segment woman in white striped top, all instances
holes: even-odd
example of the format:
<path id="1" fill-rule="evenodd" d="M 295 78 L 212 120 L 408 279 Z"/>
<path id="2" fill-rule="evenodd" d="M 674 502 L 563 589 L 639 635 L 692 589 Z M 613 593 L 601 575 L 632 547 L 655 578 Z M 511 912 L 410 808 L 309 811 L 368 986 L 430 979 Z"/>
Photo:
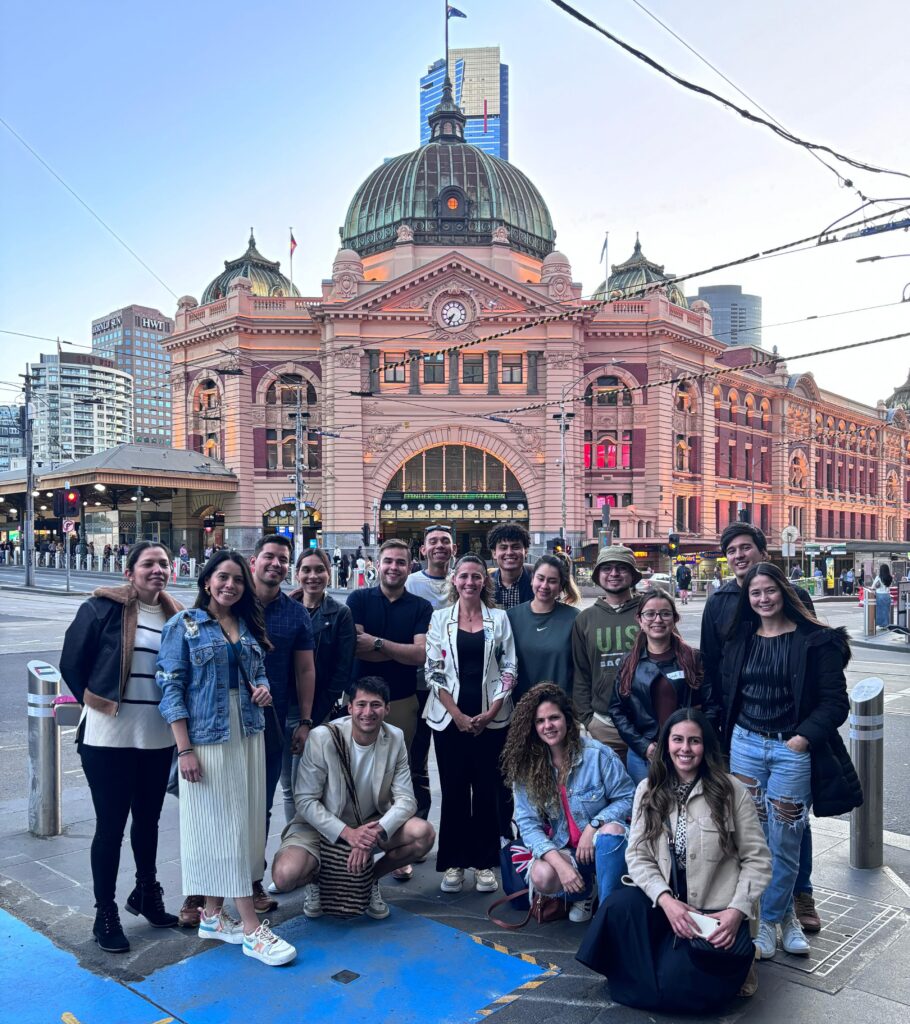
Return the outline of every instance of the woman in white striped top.
<path id="1" fill-rule="evenodd" d="M 96 812 L 96 828 L 90 852 L 96 909 L 93 933 L 102 950 L 126 953 L 130 947 L 122 928 L 114 896 L 121 844 L 128 816 L 132 814 L 130 840 L 136 866 L 136 885 L 124 907 L 130 913 L 144 916 L 153 927 L 173 927 L 178 919 L 165 911 L 156 872 L 158 825 L 172 759 L 174 740 L 158 709 L 161 695 L 155 681 L 156 661 L 164 623 L 182 607 L 165 593 L 170 571 L 170 554 L 163 545 L 144 541 L 132 546 L 126 559 L 126 586 L 98 588 L 80 607 L 65 636 L 60 668 L 68 687 L 84 707 L 76 739 Z"/>

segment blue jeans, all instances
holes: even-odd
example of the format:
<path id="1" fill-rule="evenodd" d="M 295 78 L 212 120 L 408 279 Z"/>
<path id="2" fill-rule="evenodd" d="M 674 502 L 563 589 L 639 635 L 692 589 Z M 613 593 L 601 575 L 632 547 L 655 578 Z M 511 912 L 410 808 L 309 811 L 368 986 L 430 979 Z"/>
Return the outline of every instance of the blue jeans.
<path id="1" fill-rule="evenodd" d="M 742 779 L 755 780 L 749 784 L 772 857 L 772 878 L 761 899 L 761 918 L 772 923 L 779 923 L 791 912 L 793 893 L 800 865 L 800 851 L 811 802 L 811 754 L 794 752 L 782 741 L 767 738 L 736 725 L 732 734 L 730 761 L 730 771 Z M 799 810 L 789 815 L 774 804 L 794 804 Z"/>
<path id="2" fill-rule="evenodd" d="M 799 868 L 794 887 L 794 894 L 806 893 L 811 894 L 813 890 L 811 879 L 813 856 L 813 851 L 811 827 L 807 821 L 803 835 L 800 848 Z"/>
<path id="3" fill-rule="evenodd" d="M 627 752 L 626 759 L 626 769 L 633 782 L 636 786 L 648 776 L 649 762 L 640 756 L 630 747 Z"/>
<path id="4" fill-rule="evenodd" d="M 291 822 L 296 812 L 294 797 L 294 785 L 301 757 L 291 753 L 291 739 L 296 728 L 300 723 L 300 709 L 296 706 L 289 711 L 285 727 L 285 738 L 280 769 L 280 780 L 282 791 L 286 824 Z"/>
<path id="5" fill-rule="evenodd" d="M 595 836 L 595 867 L 600 904 L 603 904 L 611 893 L 621 887 L 621 880 L 626 871 L 625 853 L 627 846 L 627 835 L 604 833 Z"/>

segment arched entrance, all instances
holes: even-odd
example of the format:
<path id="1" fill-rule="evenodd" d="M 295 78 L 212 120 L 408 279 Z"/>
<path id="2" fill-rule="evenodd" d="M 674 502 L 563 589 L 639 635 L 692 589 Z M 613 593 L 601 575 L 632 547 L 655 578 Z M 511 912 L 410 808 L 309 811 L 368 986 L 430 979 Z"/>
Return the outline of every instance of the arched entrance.
<path id="1" fill-rule="evenodd" d="M 426 448 L 409 457 L 393 475 L 381 499 L 378 517 L 380 537 L 385 538 L 395 536 L 408 541 L 416 552 L 426 527 L 434 523 L 448 524 L 454 532 L 460 554 L 472 551 L 488 556 L 485 540 L 488 532 L 497 522 L 514 521 L 528 528 L 528 500 L 511 468 L 497 456 L 481 447 L 462 443 L 452 444 L 445 443 Z"/>
<path id="2" fill-rule="evenodd" d="M 289 537 L 293 542 L 295 525 L 294 503 L 290 501 L 274 506 L 263 513 L 262 520 L 263 534 L 273 533 L 279 534 Z M 301 527 L 303 547 L 309 546 L 314 539 L 318 544 L 321 539 L 321 513 L 310 503 L 306 503 L 302 517 Z"/>

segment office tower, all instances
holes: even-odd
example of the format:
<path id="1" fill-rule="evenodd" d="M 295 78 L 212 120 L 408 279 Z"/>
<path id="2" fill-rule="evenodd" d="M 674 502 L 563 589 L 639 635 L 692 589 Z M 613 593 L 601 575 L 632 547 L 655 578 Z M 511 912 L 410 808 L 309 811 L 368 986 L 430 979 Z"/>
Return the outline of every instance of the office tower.
<path id="1" fill-rule="evenodd" d="M 697 296 L 688 297 L 689 306 L 697 299 L 707 301 L 711 309 L 713 320 L 713 335 L 721 342 L 731 345 L 761 345 L 762 300 L 760 296 L 744 294 L 741 287 L 736 285 L 716 285 L 699 287 Z"/>

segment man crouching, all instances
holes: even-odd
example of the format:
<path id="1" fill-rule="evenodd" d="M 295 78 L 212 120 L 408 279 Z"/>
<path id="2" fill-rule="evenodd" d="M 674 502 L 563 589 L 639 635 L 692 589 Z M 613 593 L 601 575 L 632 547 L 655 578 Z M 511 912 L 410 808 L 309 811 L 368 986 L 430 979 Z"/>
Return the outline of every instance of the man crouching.
<path id="1" fill-rule="evenodd" d="M 354 875 L 363 871 L 378 852 L 384 854 L 374 863 L 372 891 L 364 913 L 379 921 L 391 913 L 381 894 L 377 879 L 426 856 L 435 841 L 434 828 L 417 816 L 404 733 L 399 728 L 386 724 L 390 695 L 386 682 L 381 677 L 369 676 L 357 680 L 348 705 L 349 717 L 312 730 L 304 748 L 294 786 L 296 815 L 286 827 L 270 871 L 275 888 L 285 893 L 305 884 L 304 914 L 311 919 L 324 914 L 319 884 L 315 880 L 320 868 L 320 844 L 344 842 L 351 849 L 347 856 L 347 871 Z"/>

